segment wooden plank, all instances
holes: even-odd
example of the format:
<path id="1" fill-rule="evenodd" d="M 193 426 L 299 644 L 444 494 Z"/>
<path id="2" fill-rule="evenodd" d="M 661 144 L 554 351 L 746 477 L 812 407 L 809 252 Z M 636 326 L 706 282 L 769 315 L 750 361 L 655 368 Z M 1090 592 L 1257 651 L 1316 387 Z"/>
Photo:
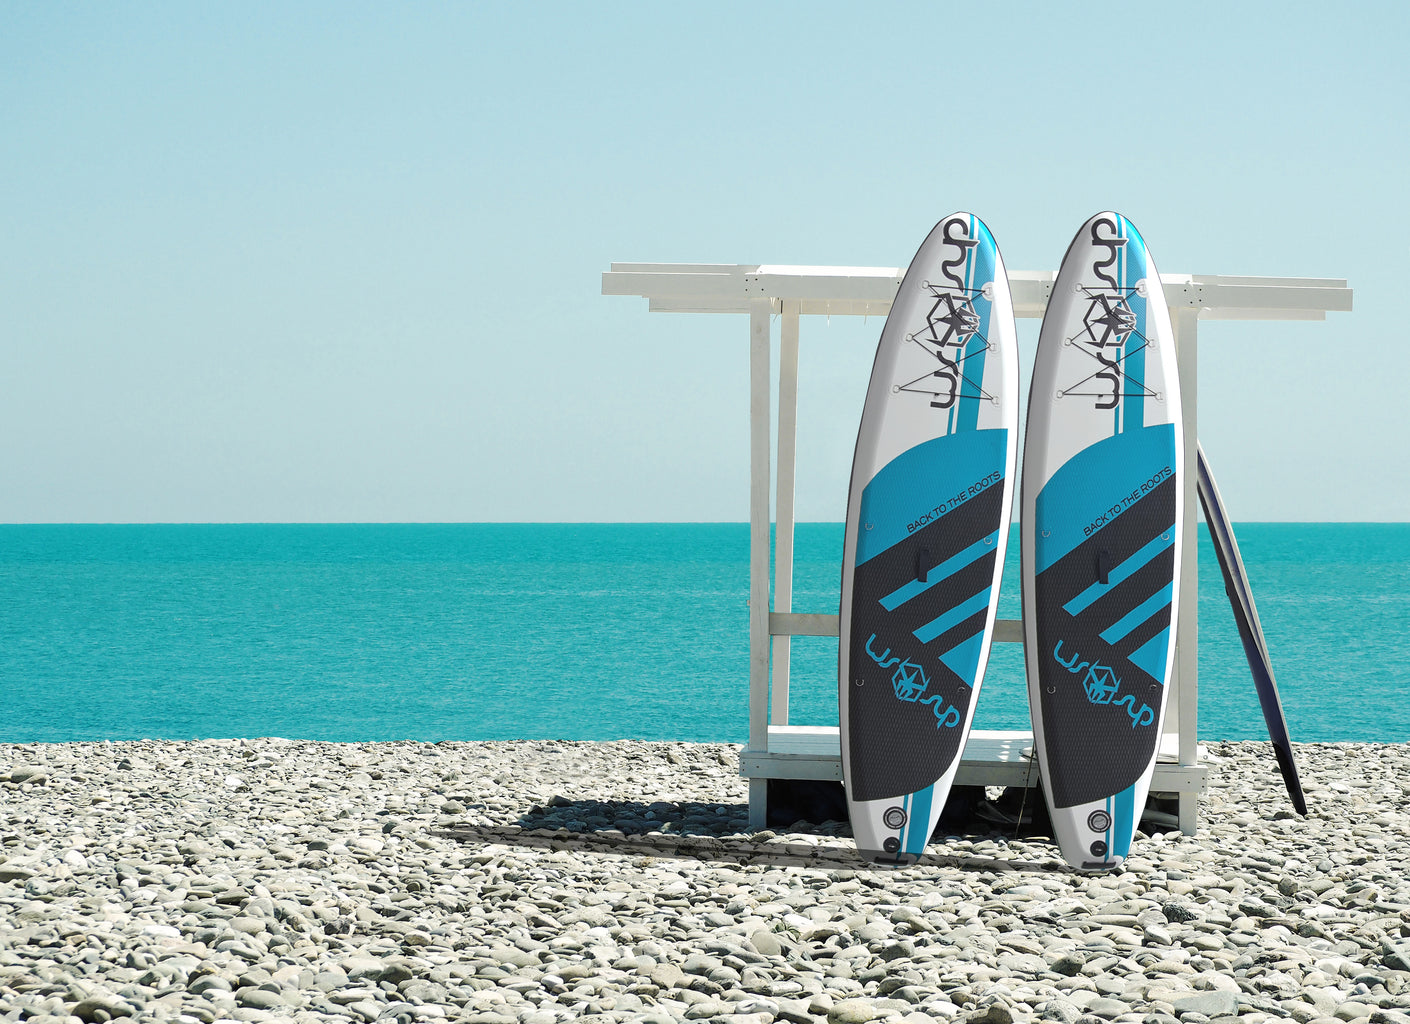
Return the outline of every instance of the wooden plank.
<path id="1" fill-rule="evenodd" d="M 1198 707 L 1198 546 L 1199 512 L 1195 466 L 1198 447 L 1198 358 L 1198 317 L 1192 310 L 1175 310 L 1172 317 L 1175 336 L 1183 418 L 1185 463 L 1182 496 L 1184 522 L 1181 558 L 1181 581 L 1176 655 L 1177 687 L 1172 695 L 1178 715 L 1179 762 L 1193 765 L 1197 759 Z M 1185 817 L 1194 813 L 1182 808 L 1182 831 Z"/>
<path id="2" fill-rule="evenodd" d="M 1302 287 L 1344 289 L 1348 289 L 1348 281 L 1344 279 L 1310 278 L 1304 277 L 1293 278 L 1283 277 L 1214 275 L 1191 275 L 1191 280 L 1197 283 L 1224 286 Z"/>
<path id="3" fill-rule="evenodd" d="M 895 270 L 873 275 L 806 276 L 797 274 L 766 274 L 762 272 L 744 275 L 743 284 L 745 294 L 751 296 L 781 297 L 791 299 L 827 299 L 841 296 L 853 301 L 892 303 L 900 284 L 900 276 L 895 276 Z"/>
<path id="4" fill-rule="evenodd" d="M 777 755 L 820 757 L 840 757 L 840 729 L 836 726 L 770 726 L 768 752 Z M 1033 745 L 1031 730 L 990 730 L 976 729 L 971 731 L 961 760 L 1019 760 Z M 1174 763 L 1179 755 L 1179 746 L 1174 737 L 1166 735 L 1161 738 L 1159 756 L 1164 763 Z"/>
<path id="5" fill-rule="evenodd" d="M 602 291 L 603 295 L 693 297 L 705 297 L 709 296 L 736 297 L 742 294 L 742 275 L 737 273 L 677 273 L 663 274 L 636 272 L 608 272 L 602 274 Z"/>
<path id="6" fill-rule="evenodd" d="M 669 264 L 655 263 L 624 263 L 614 262 L 610 264 L 611 273 L 668 274 L 739 274 L 757 269 L 754 265 L 674 263 Z"/>
<path id="7" fill-rule="evenodd" d="M 1015 317 L 1022 318 L 1041 318 L 1050 298 L 1054 276 L 1053 272 L 1014 272 L 1009 274 L 1009 282 Z"/>
<path id="8" fill-rule="evenodd" d="M 1166 288 L 1167 298 L 1171 306 L 1184 305 L 1196 308 L 1292 311 L 1312 310 L 1327 311 L 1350 311 L 1352 307 L 1352 291 L 1343 287 L 1227 284 L 1193 281 L 1176 289 Z"/>
<path id="9" fill-rule="evenodd" d="M 613 263 L 612 270 L 602 275 L 602 294 L 648 297 L 652 311 L 745 313 L 753 298 L 796 299 L 802 315 L 886 315 L 905 270 L 900 267 L 813 267 L 805 266 Z M 1351 311 L 1354 294 L 1344 279 L 1255 277 L 1219 275 L 1163 274 L 1160 278 L 1170 306 L 1202 309 L 1208 319 L 1315 319 L 1329 311 Z M 1011 271 L 1009 277 L 1016 316 L 1035 318 L 1043 315 L 1054 277 L 1051 271 Z"/>
<path id="10" fill-rule="evenodd" d="M 839 729 L 835 727 L 775 727 L 770 728 L 768 752 L 744 751 L 741 755 L 741 775 L 751 779 L 767 778 L 841 780 Z M 973 730 L 956 774 L 955 785 L 1036 786 L 1039 780 L 1038 767 L 1024 752 L 1032 749 L 1032 733 L 1027 731 Z M 1207 781 L 1207 769 L 1201 764 L 1177 764 L 1178 748 L 1173 737 L 1163 738 L 1161 752 L 1153 777 L 1152 792 L 1182 794 L 1194 799 Z"/>
<path id="11" fill-rule="evenodd" d="M 774 550 L 774 608 L 783 613 L 791 612 L 793 574 L 799 332 L 799 317 L 796 300 L 788 300 L 783 303 L 780 331 L 780 355 Z M 786 634 L 772 634 L 773 653 L 770 721 L 776 725 L 787 725 L 789 714 L 790 656 L 791 637 Z M 770 634 L 774 632 L 770 613 Z"/>
<path id="12" fill-rule="evenodd" d="M 1022 623 L 1021 619 L 999 619 L 995 621 L 994 642 L 1018 643 L 1022 644 L 1024 640 Z"/>
<path id="13" fill-rule="evenodd" d="M 771 634 L 778 636 L 839 636 L 839 618 L 838 614 L 782 613 L 777 612 L 770 615 L 769 626 Z"/>
<path id="14" fill-rule="evenodd" d="M 838 636 L 840 631 L 840 620 L 837 614 L 797 613 L 785 613 L 775 612 L 769 616 L 769 630 L 772 635 L 809 636 Z M 1006 643 L 1023 643 L 1021 619 L 998 619 L 995 624 L 994 641 Z"/>
<path id="15" fill-rule="evenodd" d="M 750 319 L 750 596 L 749 632 L 750 636 L 749 745 L 750 750 L 765 750 L 767 746 L 768 686 L 769 680 L 769 538 L 770 428 L 769 420 L 770 388 L 770 304 L 766 300 L 755 302 Z"/>

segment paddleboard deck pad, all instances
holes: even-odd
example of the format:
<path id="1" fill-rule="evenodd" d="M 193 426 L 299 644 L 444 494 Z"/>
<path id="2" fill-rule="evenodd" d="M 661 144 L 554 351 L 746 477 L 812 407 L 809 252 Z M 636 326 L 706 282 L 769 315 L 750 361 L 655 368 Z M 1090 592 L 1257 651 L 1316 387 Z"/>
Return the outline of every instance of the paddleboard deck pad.
<path id="1" fill-rule="evenodd" d="M 1023 465 L 1021 529 L 1025 656 L 1036 750 L 1056 840 L 1067 863 L 1079 868 L 1109 871 L 1125 859 L 1147 797 L 1158 749 L 1174 657 L 1183 517 L 1183 433 L 1173 334 L 1157 271 L 1136 228 L 1116 213 L 1093 216 L 1078 232 L 1060 267 L 1042 324 L 1030 393 Z"/>
<path id="2" fill-rule="evenodd" d="M 1295 809 L 1306 816 L 1307 807 L 1280 698 L 1273 673 L 1271 658 L 1254 603 L 1251 587 L 1229 518 L 1201 444 L 1197 449 L 1198 494 L 1205 513 L 1206 523 L 1218 559 L 1238 631 L 1255 684 L 1263 714 L 1280 772 Z"/>
<path id="3" fill-rule="evenodd" d="M 852 826 L 861 857 L 886 865 L 909 865 L 921 856 L 945 803 L 967 738 L 992 639 L 1010 516 L 1017 436 L 1017 348 L 1010 291 L 1001 256 L 987 227 L 977 217 L 960 212 L 939 222 L 922 244 L 902 281 L 882 331 L 859 429 L 849 495 L 842 575 L 839 657 L 839 703 L 843 772 Z"/>

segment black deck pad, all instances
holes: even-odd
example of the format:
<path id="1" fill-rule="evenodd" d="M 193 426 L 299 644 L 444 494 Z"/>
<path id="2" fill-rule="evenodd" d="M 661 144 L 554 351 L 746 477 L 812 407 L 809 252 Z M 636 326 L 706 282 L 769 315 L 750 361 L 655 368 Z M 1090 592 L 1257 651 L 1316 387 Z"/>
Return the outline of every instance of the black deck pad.
<path id="1" fill-rule="evenodd" d="M 971 687 L 939 660 L 941 655 L 984 628 L 987 606 L 924 644 L 913 633 L 993 584 L 996 556 L 992 551 L 889 612 L 880 604 L 881 599 L 998 530 L 1007 489 L 996 485 L 855 568 L 850 639 L 848 702 L 852 800 L 858 801 L 897 797 L 923 789 L 936 781 L 956 758 L 972 695 Z"/>
<path id="2" fill-rule="evenodd" d="M 1041 709 L 1055 807 L 1075 806 L 1122 792 L 1146 770 L 1158 742 L 1164 683 L 1128 659 L 1171 623 L 1171 604 L 1164 605 L 1125 635 L 1109 642 L 1100 635 L 1174 579 L 1173 544 L 1074 616 L 1063 607 L 1148 544 L 1174 528 L 1177 491 L 1173 476 L 1035 577 L 1038 650 L 1030 654 L 1038 659 Z"/>

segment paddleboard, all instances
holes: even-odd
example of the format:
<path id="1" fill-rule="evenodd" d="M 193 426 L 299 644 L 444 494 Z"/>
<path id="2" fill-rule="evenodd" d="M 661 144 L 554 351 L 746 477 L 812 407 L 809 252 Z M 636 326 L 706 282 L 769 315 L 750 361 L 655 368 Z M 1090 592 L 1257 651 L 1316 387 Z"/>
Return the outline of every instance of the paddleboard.
<path id="1" fill-rule="evenodd" d="M 1017 440 L 1017 348 L 1011 297 L 1002 258 L 987 227 L 975 216 L 959 212 L 939 222 L 926 238 L 905 274 L 881 334 L 858 433 L 849 494 L 842 577 L 839 659 L 839 702 L 843 772 L 852 826 L 860 856 L 888 866 L 914 863 L 922 854 L 946 801 L 968 735 L 991 644 L 1010 519 Z"/>
<path id="2" fill-rule="evenodd" d="M 1182 526 L 1183 433 L 1173 334 L 1159 276 L 1141 237 L 1129 220 L 1106 211 L 1085 222 L 1063 258 L 1043 320 L 1029 397 L 1020 506 L 1025 657 L 1037 755 L 1056 840 L 1067 863 L 1089 870 L 1110 870 L 1125 860 L 1147 797 L 1162 728 L 1176 637 Z"/>
<path id="3" fill-rule="evenodd" d="M 1198 494 L 1205 514 L 1207 528 L 1214 545 L 1239 634 L 1253 678 L 1279 769 L 1292 802 L 1299 814 L 1307 814 L 1307 808 L 1288 730 L 1273 672 L 1269 651 L 1255 607 L 1250 584 L 1229 518 L 1201 444 L 1197 449 Z"/>

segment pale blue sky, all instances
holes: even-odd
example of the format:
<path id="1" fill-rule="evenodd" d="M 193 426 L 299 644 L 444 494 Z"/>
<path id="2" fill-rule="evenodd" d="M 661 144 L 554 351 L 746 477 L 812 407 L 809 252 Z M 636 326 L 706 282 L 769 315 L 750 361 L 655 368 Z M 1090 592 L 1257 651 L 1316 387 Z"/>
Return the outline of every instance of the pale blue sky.
<path id="1" fill-rule="evenodd" d="M 1357 310 L 1302 324 L 1212 323 L 1200 330 L 1200 432 L 1236 520 L 1410 520 L 1407 294 L 1410 289 L 1410 78 L 1402 53 L 1410 21 L 1404 4 L 946 5 L 714 4 L 710 5 L 0 4 L 0 32 L 0 521 L 233 521 L 742 520 L 748 517 L 747 325 L 742 318 L 648 314 L 644 300 L 601 296 L 599 275 L 614 261 L 904 265 L 938 217 L 963 207 L 988 221 L 1011 269 L 1053 269 L 1083 219 L 1107 207 L 1133 218 L 1163 271 L 1350 278 Z M 803 321 L 798 500 L 800 519 L 841 520 L 856 424 L 880 319 Z M 1030 359 L 1037 322 L 1021 321 L 1020 337 Z"/>

